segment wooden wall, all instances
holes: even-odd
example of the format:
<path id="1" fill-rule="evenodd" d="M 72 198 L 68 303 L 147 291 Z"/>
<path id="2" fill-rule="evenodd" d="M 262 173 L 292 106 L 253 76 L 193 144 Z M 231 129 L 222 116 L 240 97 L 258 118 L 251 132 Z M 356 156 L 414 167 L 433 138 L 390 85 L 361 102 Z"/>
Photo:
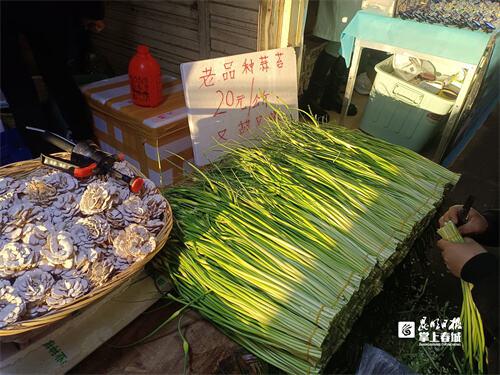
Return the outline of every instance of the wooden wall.
<path id="1" fill-rule="evenodd" d="M 124 1 L 106 1 L 106 29 L 93 37 L 93 43 L 98 53 L 106 58 L 116 73 L 125 73 L 129 62 L 138 44 L 147 44 L 165 72 L 179 77 L 179 64 L 183 62 L 255 51 L 257 47 L 257 29 L 259 9 L 259 0 L 168 0 L 147 1 L 128 0 Z"/>

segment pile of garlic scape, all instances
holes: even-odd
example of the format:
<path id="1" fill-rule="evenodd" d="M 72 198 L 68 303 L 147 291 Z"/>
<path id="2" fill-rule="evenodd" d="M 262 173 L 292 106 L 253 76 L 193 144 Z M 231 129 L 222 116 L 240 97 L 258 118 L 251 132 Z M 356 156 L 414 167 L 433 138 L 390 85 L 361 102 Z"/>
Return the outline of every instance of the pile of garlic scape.
<path id="1" fill-rule="evenodd" d="M 138 194 L 131 193 L 127 184 L 111 177 L 102 176 L 80 181 L 66 173 L 43 167 L 23 179 L 0 177 L 0 329 L 21 320 L 26 320 L 46 314 L 71 302 L 105 283 L 112 277 L 155 250 L 156 244 L 155 236 L 164 227 L 167 203 L 153 183 L 146 179 L 142 191 Z M 115 163 L 116 170 L 128 175 L 133 174 L 125 161 Z"/>

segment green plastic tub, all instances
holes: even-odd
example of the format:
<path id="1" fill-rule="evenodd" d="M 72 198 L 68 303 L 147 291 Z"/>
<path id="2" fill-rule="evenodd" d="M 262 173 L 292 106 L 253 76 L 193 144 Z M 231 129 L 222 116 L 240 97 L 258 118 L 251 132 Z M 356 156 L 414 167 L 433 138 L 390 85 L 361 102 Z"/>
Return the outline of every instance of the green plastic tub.
<path id="1" fill-rule="evenodd" d="M 454 101 L 439 96 L 405 81 L 393 74 L 392 56 L 374 66 L 377 74 L 371 90 L 370 96 L 360 127 L 366 133 L 393 143 L 401 145 L 418 152 L 422 149 L 429 140 L 438 134 L 441 126 L 446 120 L 453 105 Z M 441 66 L 434 64 L 437 71 L 443 74 L 454 74 L 459 68 L 455 66 Z"/>

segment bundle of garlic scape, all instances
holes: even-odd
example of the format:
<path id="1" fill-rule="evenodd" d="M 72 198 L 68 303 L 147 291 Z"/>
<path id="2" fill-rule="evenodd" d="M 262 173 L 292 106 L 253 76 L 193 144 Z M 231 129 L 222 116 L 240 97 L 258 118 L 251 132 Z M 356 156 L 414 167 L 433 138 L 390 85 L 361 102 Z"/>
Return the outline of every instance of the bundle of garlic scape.
<path id="1" fill-rule="evenodd" d="M 80 181 L 65 173 L 51 169 L 43 168 L 22 179 L 14 179 L 10 177 L 0 177 L 0 329 L 21 320 L 29 319 L 46 314 L 71 302 L 105 283 L 111 278 L 156 249 L 155 237 L 164 227 L 167 203 L 153 183 L 147 179 L 140 194 L 133 194 L 124 182 L 106 176 Z M 114 167 L 124 174 L 133 175 L 126 162 L 117 162 Z"/>

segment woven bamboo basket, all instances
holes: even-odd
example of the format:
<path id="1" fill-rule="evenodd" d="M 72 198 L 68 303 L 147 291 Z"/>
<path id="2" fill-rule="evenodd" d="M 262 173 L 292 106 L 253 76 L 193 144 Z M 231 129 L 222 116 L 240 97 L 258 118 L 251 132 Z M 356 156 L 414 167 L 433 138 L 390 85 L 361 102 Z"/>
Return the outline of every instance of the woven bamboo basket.
<path id="1" fill-rule="evenodd" d="M 91 292 L 77 299 L 71 303 L 59 309 L 50 312 L 42 316 L 28 320 L 19 321 L 0 330 L 0 336 L 10 336 L 20 334 L 52 324 L 87 306 L 93 302 L 103 297 L 122 284 L 143 268 L 146 263 L 150 261 L 165 244 L 169 236 L 173 223 L 173 218 L 171 208 L 167 201 L 167 208 L 164 217 L 165 225 L 156 238 L 156 249 L 145 258 L 136 262 L 124 271 L 117 274 L 104 285 L 92 290 Z M 37 159 L 10 164 L 0 168 L 0 177 L 13 177 L 22 178 L 33 173 L 37 169 L 41 166 L 40 160 Z M 137 175 L 146 178 L 138 169 L 129 164 L 129 168 Z M 66 153 L 58 153 L 53 155 L 64 158 L 69 158 L 70 155 Z"/>

